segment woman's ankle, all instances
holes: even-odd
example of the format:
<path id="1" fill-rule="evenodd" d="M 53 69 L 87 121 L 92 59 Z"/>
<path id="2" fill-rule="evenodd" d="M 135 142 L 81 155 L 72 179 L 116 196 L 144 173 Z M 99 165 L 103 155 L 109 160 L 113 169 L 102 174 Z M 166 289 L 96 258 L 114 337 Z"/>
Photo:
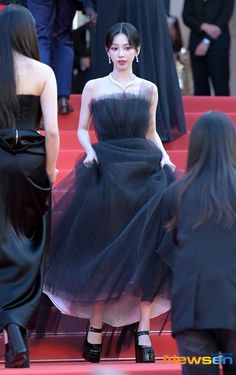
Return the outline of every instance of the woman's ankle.
<path id="1" fill-rule="evenodd" d="M 95 327 L 91 325 L 90 324 L 87 334 L 87 341 L 92 344 L 101 344 L 102 342 L 102 326 L 100 327 Z"/>

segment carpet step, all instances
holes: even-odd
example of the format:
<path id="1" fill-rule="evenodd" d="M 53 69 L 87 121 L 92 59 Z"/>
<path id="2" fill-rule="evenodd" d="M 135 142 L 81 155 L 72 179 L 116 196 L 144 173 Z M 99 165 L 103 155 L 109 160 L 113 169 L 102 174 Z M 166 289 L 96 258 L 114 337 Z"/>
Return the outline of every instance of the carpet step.
<path id="1" fill-rule="evenodd" d="M 85 337 L 88 323 L 87 319 L 81 319 L 64 315 L 58 316 L 56 308 L 52 308 L 51 314 L 46 327 L 46 333 L 44 338 L 38 338 L 32 330 L 30 333 L 31 359 L 39 361 L 52 361 L 63 360 L 67 361 L 72 360 L 82 360 L 81 351 Z M 165 314 L 151 319 L 151 324 L 150 335 L 155 351 L 157 359 L 161 358 L 165 355 L 173 356 L 178 353 L 175 340 L 171 337 L 171 327 L 170 320 Z M 118 356 L 116 352 L 117 342 L 120 337 L 120 328 L 114 329 L 108 325 L 104 325 L 103 330 L 103 344 L 102 359 L 118 360 Z M 119 356 L 119 360 L 134 360 L 134 332 L 126 336 L 130 345 L 123 345 Z M 0 363 L 4 356 L 4 351 L 3 335 L 0 333 Z M 42 304 L 48 304 L 46 296 L 42 301 Z M 162 326 L 165 321 L 165 327 Z M 37 324 L 41 324 L 39 320 Z"/>
<path id="2" fill-rule="evenodd" d="M 183 102 L 184 110 L 185 114 L 189 112 L 196 112 L 200 113 L 208 111 L 221 111 L 227 113 L 236 113 L 236 96 L 226 97 L 219 97 L 211 96 L 213 97 L 205 96 L 183 96 Z"/>
<path id="3" fill-rule="evenodd" d="M 76 132 L 78 127 L 79 114 L 79 111 L 76 111 L 71 114 L 69 114 L 65 116 L 59 116 L 59 120 L 60 128 L 61 131 L 70 131 L 68 130 L 74 131 L 75 135 L 74 136 L 77 140 L 77 136 Z M 190 132 L 196 120 L 205 112 L 207 111 L 203 110 L 200 110 L 196 107 L 193 111 L 185 112 L 185 118 L 187 131 Z M 229 116 L 234 123 L 235 125 L 236 123 L 236 109 L 235 109 L 231 111 L 222 110 L 225 114 Z M 93 123 L 92 122 L 89 129 L 94 130 Z M 218 108 L 214 109 L 217 111 L 222 111 Z M 182 135 L 181 137 L 176 140 L 183 138 L 182 137 Z M 176 142 L 177 141 L 173 141 L 172 143 Z"/>
<path id="4" fill-rule="evenodd" d="M 70 334 L 60 334 L 56 335 L 52 334 L 48 334 L 42 339 L 35 338 L 35 334 L 31 334 L 30 341 L 31 359 L 37 361 L 82 361 L 81 349 L 85 338 L 85 333 L 72 333 Z M 108 360 L 113 361 L 134 360 L 135 356 L 134 347 L 134 342 L 127 348 L 123 348 L 119 356 L 116 354 L 116 345 L 118 336 L 114 335 L 112 341 L 112 346 L 110 339 L 110 334 L 109 332 L 103 335 L 103 343 L 102 360 Z M 151 332 L 151 338 L 157 359 L 161 359 L 165 356 L 173 357 L 173 356 L 178 354 L 176 343 L 170 333 L 163 333 L 159 336 L 159 332 Z M 3 360 L 4 356 L 3 348 L 4 348 L 2 337 L 0 341 L 1 346 L 0 355 L 0 360 Z"/>
<path id="5" fill-rule="evenodd" d="M 229 115 L 229 116 L 236 124 L 236 96 L 228 97 L 201 97 L 187 96 L 183 96 L 183 103 L 186 121 L 187 130 L 191 130 L 193 124 L 200 115 L 204 112 L 212 110 L 217 111 L 221 111 Z M 70 101 L 75 110 L 71 114 L 65 115 L 60 115 L 59 118 L 60 128 L 63 130 L 76 130 L 78 126 L 79 114 L 80 113 L 81 97 L 80 95 L 72 95 Z M 91 124 L 91 128 L 93 128 L 93 124 Z"/>
<path id="6" fill-rule="evenodd" d="M 185 113 L 190 112 L 203 112 L 213 110 L 219 111 L 236 113 L 236 96 L 227 97 L 205 96 L 182 96 L 184 111 Z M 81 95 L 74 94 L 71 97 L 70 101 L 74 109 L 74 112 L 79 111 L 81 103 Z M 63 116 L 59 116 L 66 119 L 67 115 Z"/>
<path id="7" fill-rule="evenodd" d="M 180 365 L 164 363 L 163 361 L 158 362 L 151 364 L 138 364 L 131 362 L 119 363 L 109 363 L 111 362 L 95 364 L 87 363 L 81 363 L 63 362 L 42 364 L 38 363 L 32 363 L 30 369 L 17 369 L 17 375 L 27 375 L 25 374 L 34 375 L 157 375 L 181 375 L 181 369 Z M 7 374 L 15 375 L 16 371 L 15 369 L 8 369 Z M 3 369 L 3 365 L 0 365 L 0 372 L 4 371 Z"/>
<path id="8" fill-rule="evenodd" d="M 193 126 L 196 121 L 201 115 L 201 114 L 206 111 L 201 111 L 203 112 L 186 112 L 185 115 L 186 120 L 186 124 L 188 131 L 189 135 Z M 229 112 L 223 111 L 233 122 L 235 125 L 236 127 L 236 106 L 235 108 L 235 112 Z M 183 138 L 181 137 L 177 140 L 181 140 Z M 173 143 L 176 142 L 175 140 Z"/>

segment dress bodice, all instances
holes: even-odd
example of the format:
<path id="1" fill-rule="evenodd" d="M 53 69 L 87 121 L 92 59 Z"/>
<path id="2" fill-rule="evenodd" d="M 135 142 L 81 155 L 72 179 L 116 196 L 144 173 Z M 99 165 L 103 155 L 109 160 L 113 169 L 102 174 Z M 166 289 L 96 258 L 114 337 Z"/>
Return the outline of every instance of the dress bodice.
<path id="1" fill-rule="evenodd" d="M 18 129 L 25 129 L 36 130 L 38 127 L 39 118 L 41 110 L 40 107 L 40 98 L 39 96 L 29 95 L 18 95 L 19 105 L 19 110 L 15 127 Z"/>
<path id="2" fill-rule="evenodd" d="M 99 140 L 105 140 L 123 138 L 129 138 L 133 137 L 138 138 L 145 138 L 149 125 L 149 115 L 150 99 L 144 95 L 128 93 L 123 93 L 121 94 L 115 94 L 109 95 L 95 99 L 91 102 L 95 130 Z"/>
<path id="3" fill-rule="evenodd" d="M 44 137 L 40 135 L 37 131 L 40 118 L 41 115 L 40 98 L 39 96 L 31 95 L 17 95 L 19 103 L 19 107 L 15 124 L 10 128 L 8 127 L 0 128 L 0 147 L 2 147 L 6 150 L 15 153 L 24 151 L 27 149 L 31 149 L 31 152 L 45 154 Z M 32 151 L 32 145 L 40 147 L 36 150 Z"/>

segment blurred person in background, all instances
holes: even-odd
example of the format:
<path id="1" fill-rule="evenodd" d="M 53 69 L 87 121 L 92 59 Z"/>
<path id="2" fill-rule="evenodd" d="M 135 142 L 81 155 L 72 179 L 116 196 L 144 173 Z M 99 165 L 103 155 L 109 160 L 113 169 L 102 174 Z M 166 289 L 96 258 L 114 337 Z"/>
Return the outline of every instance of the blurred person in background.
<path id="1" fill-rule="evenodd" d="M 71 92 L 72 80 L 72 74 L 74 58 L 74 49 L 72 37 L 72 24 L 77 8 L 81 3 L 84 5 L 86 13 L 90 19 L 94 19 L 96 15 L 93 9 L 91 0 L 82 0 L 79 2 L 71 0 L 27 0 L 27 6 L 35 18 L 39 44 L 40 55 L 41 61 L 53 67 L 56 76 L 58 88 L 58 110 L 59 114 L 67 114 L 73 111 L 73 109 L 69 102 Z"/>
<path id="2" fill-rule="evenodd" d="M 189 46 L 194 86 L 194 95 L 205 96 L 211 95 L 211 89 L 210 82 L 213 87 L 215 96 L 230 96 L 229 82 L 230 74 L 229 64 L 230 42 L 230 36 L 228 24 L 233 11 L 234 4 L 234 0 L 185 0 L 183 11 L 183 21 L 191 30 L 189 42 Z"/>

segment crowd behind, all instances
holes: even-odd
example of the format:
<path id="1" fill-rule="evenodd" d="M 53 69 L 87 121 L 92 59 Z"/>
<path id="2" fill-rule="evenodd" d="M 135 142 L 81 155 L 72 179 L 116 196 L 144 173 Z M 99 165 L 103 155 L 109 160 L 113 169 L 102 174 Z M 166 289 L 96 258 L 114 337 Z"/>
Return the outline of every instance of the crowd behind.
<path id="1" fill-rule="evenodd" d="M 81 93 L 86 82 L 96 75 L 95 60 L 96 54 L 94 50 L 102 47 L 94 45 L 96 38 L 96 28 L 97 18 L 103 17 L 103 7 L 105 12 L 106 2 L 99 0 L 83 0 L 49 1 L 46 6 L 44 1 L 24 0 L 1 0 L 1 4 L 17 3 L 26 6 L 31 11 L 35 18 L 38 35 L 41 61 L 52 66 L 56 74 L 58 89 L 58 109 L 60 114 L 67 114 L 74 110 L 69 102 L 70 93 Z M 173 51 L 173 56 L 176 66 L 180 88 L 183 92 L 194 93 L 194 95 L 213 95 L 226 96 L 230 95 L 229 81 L 230 77 L 229 59 L 230 55 L 230 35 L 228 26 L 233 10 L 234 0 L 212 2 L 210 1 L 185 0 L 183 4 L 182 19 L 185 25 L 190 29 L 189 48 L 189 57 L 186 55 L 178 19 L 170 13 L 170 0 L 160 0 L 164 3 Z M 80 17 L 79 28 L 73 28 L 73 21 L 77 11 L 86 17 Z M 191 63 L 191 73 L 189 73 L 189 58 Z"/>

